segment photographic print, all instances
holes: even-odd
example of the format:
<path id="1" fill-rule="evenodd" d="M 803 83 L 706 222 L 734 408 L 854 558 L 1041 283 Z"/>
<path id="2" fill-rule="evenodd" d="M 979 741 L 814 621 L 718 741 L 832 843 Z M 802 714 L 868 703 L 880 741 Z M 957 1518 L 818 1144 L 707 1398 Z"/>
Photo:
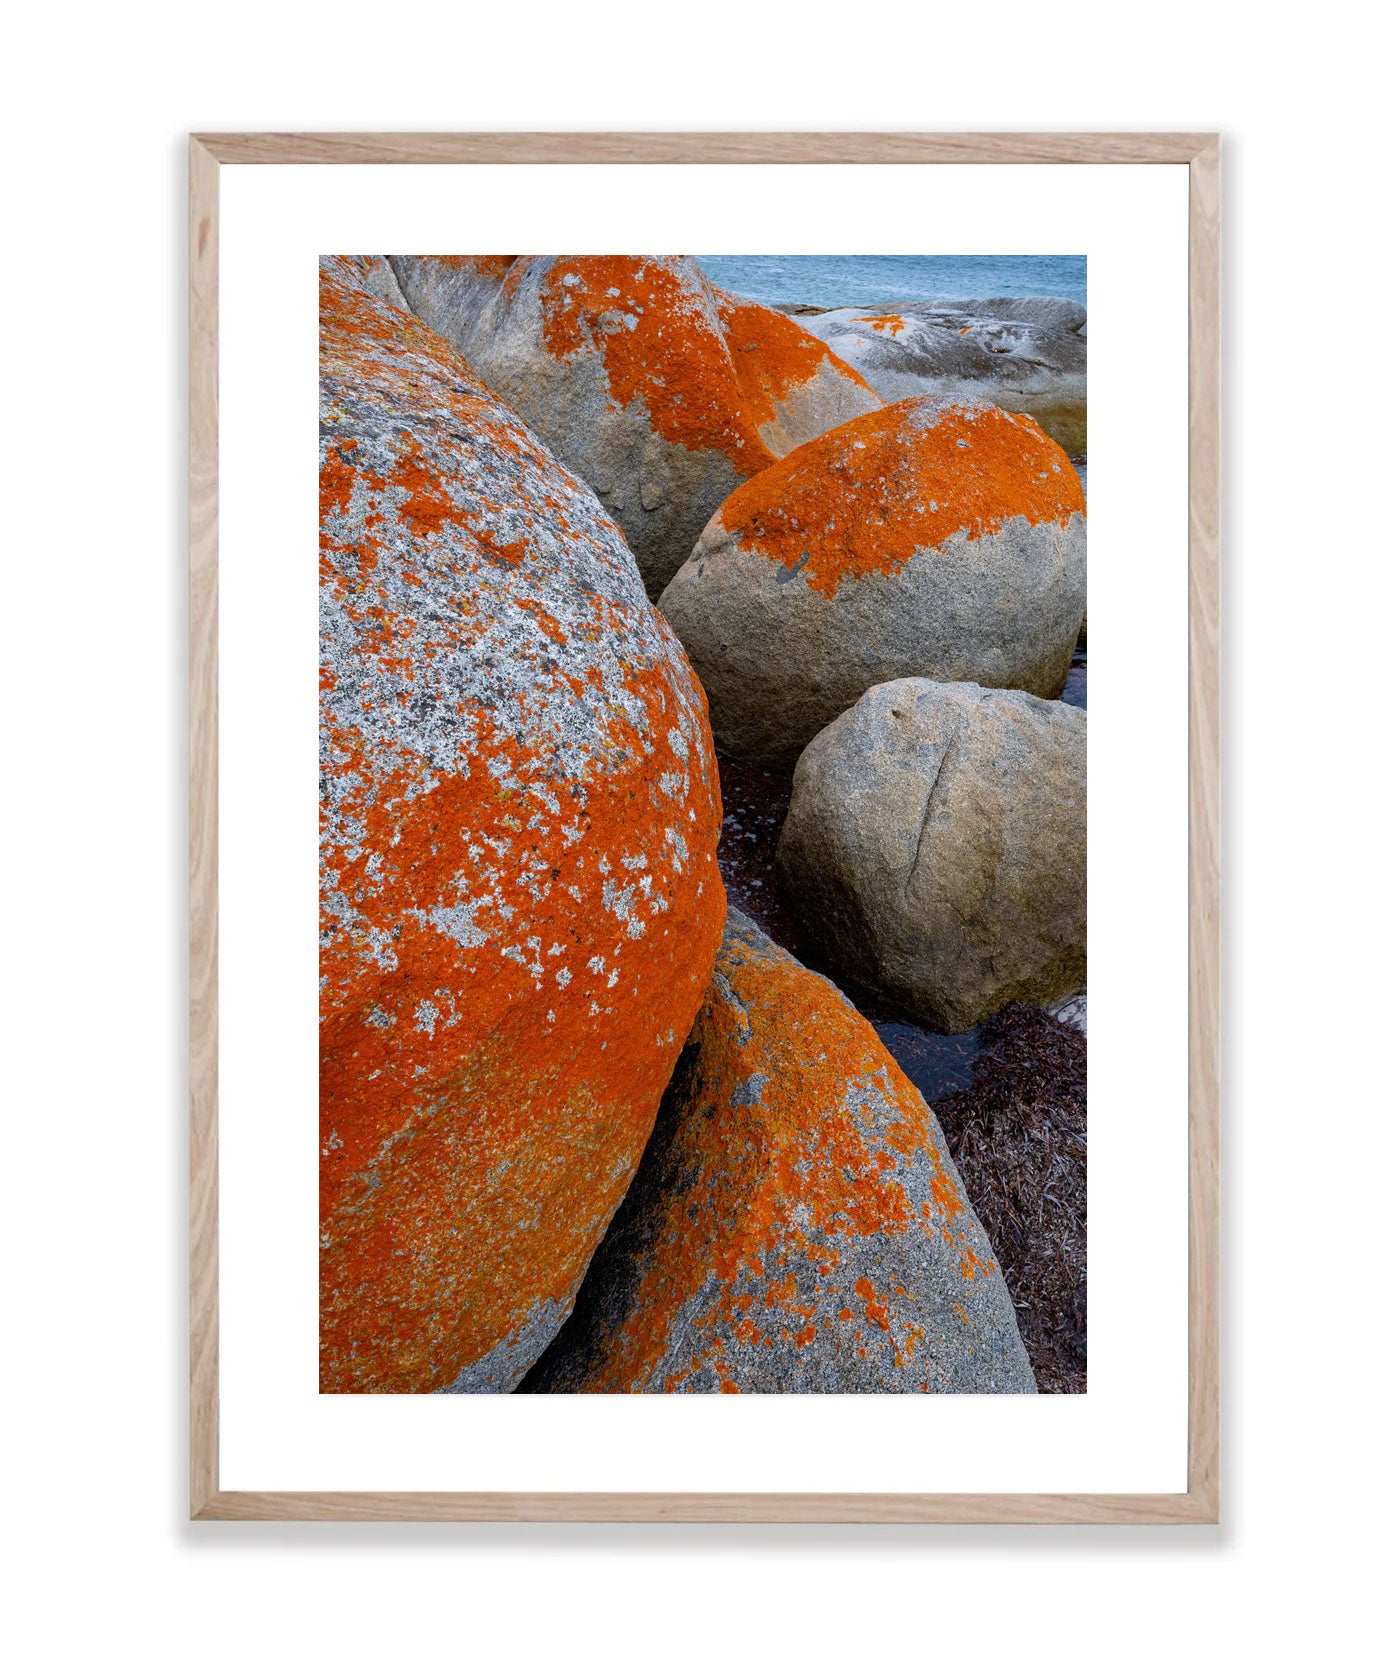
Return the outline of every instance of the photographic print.
<path id="1" fill-rule="evenodd" d="M 325 1394 L 1087 1392 L 1087 271 L 1075 255 L 324 256 L 320 266 L 320 1391 Z"/>

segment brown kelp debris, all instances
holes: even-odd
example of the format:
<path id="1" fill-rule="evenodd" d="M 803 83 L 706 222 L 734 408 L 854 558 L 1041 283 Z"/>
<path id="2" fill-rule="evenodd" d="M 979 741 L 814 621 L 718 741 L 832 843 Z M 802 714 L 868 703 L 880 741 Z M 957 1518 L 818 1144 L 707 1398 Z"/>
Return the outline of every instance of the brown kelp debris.
<path id="1" fill-rule="evenodd" d="M 972 1088 L 939 1098 L 937 1114 L 970 1198 L 1002 1266 L 1041 1393 L 1083 1393 L 1087 1387 L 1086 1142 L 1087 1046 L 1084 1036 L 1039 1009 L 1012 1003 L 981 1028 L 982 1052 L 974 1063 Z"/>

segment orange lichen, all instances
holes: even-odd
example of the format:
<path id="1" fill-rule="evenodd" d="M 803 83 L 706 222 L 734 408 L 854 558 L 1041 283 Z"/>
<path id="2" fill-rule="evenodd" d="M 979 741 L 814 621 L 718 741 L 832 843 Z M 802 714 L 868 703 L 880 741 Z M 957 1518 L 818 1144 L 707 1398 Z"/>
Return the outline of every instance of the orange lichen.
<path id="1" fill-rule="evenodd" d="M 338 650 L 322 674 L 322 891 L 321 1030 L 322 1388 L 415 1392 L 448 1383 L 542 1312 L 560 1317 L 648 1137 L 662 1090 L 706 984 L 724 910 L 714 853 L 720 802 L 701 693 L 640 589 L 613 526 L 449 348 L 411 318 L 358 289 L 354 267 L 329 264 L 322 279 L 323 473 L 322 579 Z M 611 542 L 621 571 L 618 592 L 557 588 L 578 557 L 602 565 Z M 549 745 L 561 715 L 570 719 L 569 754 Z M 439 715 L 433 757 L 414 744 Z M 482 694 L 461 686 L 463 670 L 481 673 Z M 512 673 L 491 700 L 490 672 Z"/>
<path id="2" fill-rule="evenodd" d="M 863 1277 L 856 1280 L 853 1287 L 856 1294 L 864 1300 L 866 1318 L 884 1331 L 889 1331 L 889 1316 L 887 1300 L 878 1294 L 869 1279 Z"/>
<path id="3" fill-rule="evenodd" d="M 754 427 L 762 427 L 777 416 L 793 390 L 829 369 L 875 397 L 872 388 L 858 372 L 834 356 L 827 346 L 784 314 L 735 295 L 716 290 L 716 297 L 730 355 Z"/>
<path id="4" fill-rule="evenodd" d="M 640 404 L 660 438 L 691 450 L 717 450 L 743 475 L 758 473 L 777 458 L 760 434 L 792 392 L 827 369 L 868 392 L 866 381 L 832 354 L 825 345 L 778 312 L 716 290 L 678 258 L 626 256 L 570 256 L 556 259 L 540 284 L 544 342 L 555 356 L 600 355 L 613 399 L 619 407 Z"/>
<path id="5" fill-rule="evenodd" d="M 886 332 L 895 337 L 905 327 L 905 320 L 903 316 L 898 314 L 885 314 L 876 316 L 865 316 L 860 318 L 862 323 L 871 326 L 877 331 Z"/>
<path id="6" fill-rule="evenodd" d="M 731 493 L 716 515 L 726 530 L 738 536 L 740 547 L 801 575 L 809 587 L 831 598 L 845 581 L 874 573 L 894 576 L 918 552 L 932 549 L 960 532 L 973 539 L 995 532 L 1013 517 L 1064 524 L 1085 506 L 1081 483 L 1063 450 L 1027 416 L 1008 413 L 997 407 L 942 404 L 935 398 L 912 397 L 849 421 L 808 442 Z"/>

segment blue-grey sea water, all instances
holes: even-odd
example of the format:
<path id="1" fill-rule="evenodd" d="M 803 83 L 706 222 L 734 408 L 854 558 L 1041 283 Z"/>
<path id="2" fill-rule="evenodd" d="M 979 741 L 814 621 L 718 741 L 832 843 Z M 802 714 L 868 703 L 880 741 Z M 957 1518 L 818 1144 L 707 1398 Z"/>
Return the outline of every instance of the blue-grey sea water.
<path id="1" fill-rule="evenodd" d="M 697 258 L 716 284 L 767 305 L 808 304 L 824 307 L 855 307 L 938 298 L 978 299 L 1005 296 L 1059 296 L 1087 304 L 1087 263 L 1082 255 L 851 255 L 720 255 Z"/>

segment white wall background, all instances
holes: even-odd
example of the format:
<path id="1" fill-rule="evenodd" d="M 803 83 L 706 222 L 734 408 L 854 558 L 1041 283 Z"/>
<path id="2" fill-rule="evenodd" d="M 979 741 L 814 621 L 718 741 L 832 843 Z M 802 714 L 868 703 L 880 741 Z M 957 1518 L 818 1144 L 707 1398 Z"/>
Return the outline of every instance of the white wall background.
<path id="1" fill-rule="evenodd" d="M 1394 151 L 1383 128 L 1392 97 L 1376 11 L 1347 1 L 1293 26 L 1246 3 L 946 6 L 890 0 L 871 11 L 723 0 L 692 8 L 607 4 L 302 6 L 246 0 L 237 7 L 29 7 L 9 29 L 4 366 L 6 791 L 4 899 L 7 1073 L 4 1240 L 9 1633 L 22 1675 L 465 1672 L 741 1674 L 897 1670 L 1095 1676 L 1357 1673 L 1377 1661 L 1394 1574 L 1382 1498 L 1393 1491 L 1395 752 L 1391 719 L 1397 441 L 1392 411 Z M 190 128 L 535 127 L 1220 127 L 1228 137 L 1226 1502 L 1219 1532 L 199 1529 L 183 1520 L 183 133 Z"/>

